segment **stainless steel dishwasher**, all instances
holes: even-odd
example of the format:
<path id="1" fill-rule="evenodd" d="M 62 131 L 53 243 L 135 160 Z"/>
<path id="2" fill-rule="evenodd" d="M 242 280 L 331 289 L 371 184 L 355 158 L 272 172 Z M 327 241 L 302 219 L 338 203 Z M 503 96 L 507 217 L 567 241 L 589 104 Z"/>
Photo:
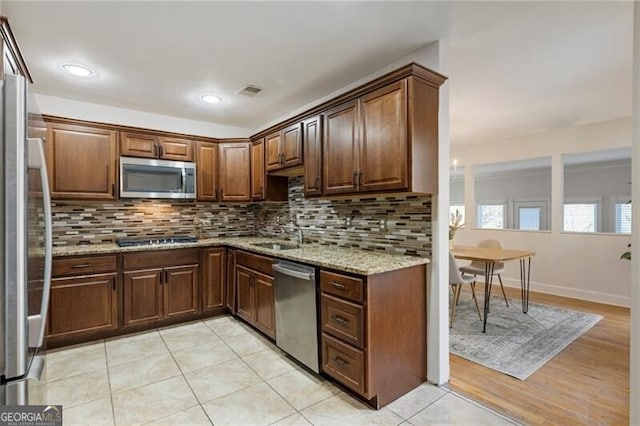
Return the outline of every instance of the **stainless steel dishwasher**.
<path id="1" fill-rule="evenodd" d="M 280 348 L 315 372 L 319 373 L 318 339 L 316 301 L 316 270 L 312 267 L 284 261 L 277 261 L 273 264 L 275 296 L 276 344 Z"/>

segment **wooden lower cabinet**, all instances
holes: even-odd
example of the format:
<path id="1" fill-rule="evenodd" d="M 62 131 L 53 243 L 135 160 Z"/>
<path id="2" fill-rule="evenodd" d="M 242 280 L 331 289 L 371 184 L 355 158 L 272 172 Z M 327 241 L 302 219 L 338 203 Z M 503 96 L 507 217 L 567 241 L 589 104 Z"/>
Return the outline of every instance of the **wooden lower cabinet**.
<path id="1" fill-rule="evenodd" d="M 198 265 L 190 265 L 182 267 L 170 267 L 165 269 L 165 277 L 163 290 L 164 302 L 164 318 L 171 318 L 199 313 L 198 284 Z"/>
<path id="2" fill-rule="evenodd" d="M 378 408 L 383 406 L 403 395 L 426 381 L 426 275 L 426 265 L 420 265 L 399 270 L 363 277 L 322 270 L 320 274 L 320 287 L 321 371 L 328 375 Z"/>
<path id="3" fill-rule="evenodd" d="M 124 272 L 124 326 L 128 326 L 158 321 L 162 319 L 163 299 L 162 295 L 161 278 L 163 271 L 162 267 L 154 269 L 128 272 Z"/>
<path id="4" fill-rule="evenodd" d="M 254 285 L 255 291 L 255 323 L 256 327 L 266 334 L 275 339 L 275 310 L 274 287 L 274 279 L 272 277 L 258 273 L 255 273 Z"/>
<path id="5" fill-rule="evenodd" d="M 117 273 L 109 273 L 74 277 L 60 278 L 53 279 L 50 297 L 49 322 L 49 339 L 60 339 L 93 334 L 109 330 L 113 330 L 118 327 L 117 304 Z"/>
<path id="6" fill-rule="evenodd" d="M 227 263 L 225 288 L 225 307 L 229 313 L 236 314 L 236 279 L 235 275 L 236 261 L 236 250 L 232 249 L 227 249 L 227 256 L 226 261 Z"/>
<path id="7" fill-rule="evenodd" d="M 202 286 L 202 312 L 208 312 L 213 311 L 225 306 L 225 282 L 227 278 L 227 272 L 226 248 L 214 248 L 203 250 L 202 270 L 203 274 L 201 282 Z"/>
<path id="8" fill-rule="evenodd" d="M 237 262 L 235 275 L 237 296 L 237 308 L 236 315 L 243 319 L 271 338 L 275 339 L 275 316 L 274 283 L 273 277 L 265 273 L 271 270 L 271 259 L 263 256 L 255 255 L 245 252 L 239 252 L 235 262 Z"/>
<path id="9" fill-rule="evenodd" d="M 124 315 L 123 327 L 128 327 L 144 324 L 149 324 L 164 320 L 195 317 L 200 311 L 199 286 L 199 254 L 197 249 L 187 249 L 156 252 L 143 252 L 123 255 L 124 273 L 124 291 L 123 297 Z"/>
<path id="10" fill-rule="evenodd" d="M 119 282 L 115 255 L 106 255 L 102 256 L 79 256 L 54 259 L 52 266 L 52 276 L 47 331 L 47 342 L 60 342 L 94 338 L 103 333 L 118 329 L 119 324 L 118 317 L 118 292 Z M 29 309 L 39 311 L 39 304 L 40 298 L 36 296 L 41 292 L 40 282 L 29 282 L 29 296 L 35 296 L 29 300 Z"/>
<path id="11" fill-rule="evenodd" d="M 254 323 L 255 319 L 255 301 L 254 273 L 251 270 L 241 266 L 236 266 L 236 277 L 237 299 L 237 315 L 250 323 Z"/>

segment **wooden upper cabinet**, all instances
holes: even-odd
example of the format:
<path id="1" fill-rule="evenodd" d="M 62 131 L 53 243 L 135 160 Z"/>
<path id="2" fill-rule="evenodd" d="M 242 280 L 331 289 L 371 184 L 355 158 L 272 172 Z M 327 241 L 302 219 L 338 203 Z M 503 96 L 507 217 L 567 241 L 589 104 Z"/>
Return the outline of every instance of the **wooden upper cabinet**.
<path id="1" fill-rule="evenodd" d="M 159 136 L 159 150 L 160 152 L 159 157 L 167 160 L 175 160 L 189 162 L 194 161 L 193 144 L 191 140 L 169 137 Z"/>
<path id="2" fill-rule="evenodd" d="M 357 191 L 358 165 L 357 166 L 359 133 L 358 110 L 358 102 L 354 100 L 342 104 L 330 109 L 324 113 L 324 121 L 323 178 L 323 194 L 353 193 Z"/>
<path id="3" fill-rule="evenodd" d="M 304 176 L 304 192 L 305 196 L 321 195 L 322 191 L 322 125 L 321 116 L 316 116 L 303 122 L 303 126 L 304 158 L 305 171 Z"/>
<path id="4" fill-rule="evenodd" d="M 154 135 L 150 135 L 141 133 L 125 132 L 120 132 L 120 152 L 122 156 L 140 157 L 149 158 L 158 158 L 158 137 Z"/>
<path id="5" fill-rule="evenodd" d="M 297 166 L 302 164 L 303 156 L 302 135 L 301 124 L 295 124 L 282 130 L 282 137 L 281 150 L 282 154 L 283 168 Z"/>
<path id="6" fill-rule="evenodd" d="M 266 195 L 265 192 L 266 187 L 265 182 L 265 140 L 263 137 L 262 139 L 256 140 L 252 142 L 251 151 L 251 197 L 253 201 L 260 201 L 265 200 Z"/>
<path id="7" fill-rule="evenodd" d="M 282 155 L 281 146 L 282 136 L 280 131 L 276 132 L 265 137 L 265 150 L 266 151 L 265 162 L 267 171 L 276 170 L 282 168 Z"/>
<path id="8" fill-rule="evenodd" d="M 231 142 L 219 144 L 219 155 L 220 201 L 251 201 L 251 187 L 250 180 L 251 170 L 250 166 L 251 146 L 251 142 Z"/>
<path id="9" fill-rule="evenodd" d="M 408 188 L 408 166 L 407 109 L 407 80 L 401 80 L 365 95 L 359 99 L 361 129 L 361 137 L 359 149 L 359 160 L 358 181 L 359 191 L 376 191 L 403 190 Z"/>
<path id="10" fill-rule="evenodd" d="M 218 197 L 218 146 L 214 143 L 198 141 L 196 144 L 196 177 L 197 199 L 203 201 L 216 201 Z"/>
<path id="11" fill-rule="evenodd" d="M 178 138 L 141 133 L 131 132 L 121 132 L 120 137 L 120 147 L 121 155 L 125 156 L 184 161 L 190 162 L 194 160 L 194 154 L 193 143 L 191 140 Z"/>
<path id="12" fill-rule="evenodd" d="M 301 165 L 303 160 L 302 132 L 300 123 L 298 123 L 266 136 L 265 140 L 266 150 L 266 167 L 267 171 L 277 170 L 291 167 Z"/>
<path id="13" fill-rule="evenodd" d="M 46 145 L 49 179 L 52 198 L 63 199 L 103 199 L 112 200 L 116 198 L 117 132 L 96 127 L 50 123 L 48 131 L 48 135 Z"/>
<path id="14" fill-rule="evenodd" d="M 437 170 L 437 100 L 431 110 L 422 110 L 414 99 L 414 105 L 409 104 L 409 84 L 415 84 L 411 78 L 405 78 L 363 95 L 356 99 L 342 104 L 324 113 L 323 180 L 323 194 L 369 192 L 403 191 L 432 192 L 434 188 L 433 175 L 427 176 L 423 174 L 412 182 L 412 171 L 419 170 L 421 163 L 431 173 Z M 425 84 L 413 95 L 418 98 L 426 90 L 432 96 L 438 90 Z M 305 182 L 305 191 L 310 191 L 311 182 Z M 415 113 L 410 118 L 410 105 Z M 312 169 L 307 164 L 305 173 Z M 437 187 L 437 176 L 434 183 Z"/>

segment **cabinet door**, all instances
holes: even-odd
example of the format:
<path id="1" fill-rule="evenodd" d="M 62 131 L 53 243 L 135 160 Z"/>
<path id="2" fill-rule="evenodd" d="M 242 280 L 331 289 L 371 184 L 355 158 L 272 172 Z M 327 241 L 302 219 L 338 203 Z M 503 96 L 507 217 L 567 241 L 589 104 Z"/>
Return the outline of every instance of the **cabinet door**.
<path id="1" fill-rule="evenodd" d="M 115 329 L 118 327 L 117 312 L 117 306 L 116 273 L 109 273 L 66 278 L 53 279 L 50 296 L 49 329 L 49 337 L 67 337 Z"/>
<path id="2" fill-rule="evenodd" d="M 251 142 L 241 143 L 225 143 L 219 144 L 220 166 L 220 201 L 251 201 L 250 176 L 250 156 Z"/>
<path id="3" fill-rule="evenodd" d="M 185 139 L 161 136 L 159 139 L 159 157 L 166 160 L 173 160 L 191 162 L 194 160 L 193 147 L 192 141 Z"/>
<path id="4" fill-rule="evenodd" d="M 402 80 L 360 97 L 360 118 L 362 129 L 362 135 L 360 143 L 359 172 L 359 191 L 377 191 L 400 190 L 408 188 L 408 177 L 407 96 L 407 80 Z"/>
<path id="5" fill-rule="evenodd" d="M 50 124 L 46 146 L 48 159 L 49 180 L 52 198 L 65 199 L 115 199 L 116 168 L 117 156 L 117 132 L 93 127 L 59 124 Z"/>
<path id="6" fill-rule="evenodd" d="M 321 195 L 322 191 L 321 183 L 322 159 L 322 151 L 321 138 L 322 132 L 321 117 L 317 116 L 303 122 L 304 160 L 305 171 L 304 174 L 304 192 L 305 196 Z"/>
<path id="7" fill-rule="evenodd" d="M 236 258 L 236 251 L 232 249 L 227 249 L 227 258 L 226 281 L 225 302 L 225 306 L 230 313 L 235 314 L 236 312 L 236 282 L 235 278 Z"/>
<path id="8" fill-rule="evenodd" d="M 264 164 L 265 160 L 264 153 L 265 142 L 264 138 L 252 142 L 251 155 L 251 186 L 252 200 L 257 201 L 265 200 L 265 168 Z"/>
<path id="9" fill-rule="evenodd" d="M 217 174 L 218 152 L 217 144 L 206 142 L 197 142 L 196 149 L 197 199 L 205 201 L 217 201 Z"/>
<path id="10" fill-rule="evenodd" d="M 199 312 L 198 289 L 198 265 L 189 265 L 185 266 L 169 267 L 164 270 L 163 290 L 164 302 L 164 318 L 171 318 L 192 315 Z"/>
<path id="11" fill-rule="evenodd" d="M 224 288 L 226 277 L 226 269 L 225 248 L 204 249 L 204 261 L 202 285 L 202 311 L 207 312 L 224 306 Z"/>
<path id="12" fill-rule="evenodd" d="M 296 124 L 282 130 L 282 155 L 283 167 L 290 167 L 302 164 L 303 156 L 302 135 L 301 124 Z"/>
<path id="13" fill-rule="evenodd" d="M 267 171 L 280 169 L 282 166 L 281 132 L 279 131 L 269 135 L 265 138 L 265 149 L 266 153 L 265 160 L 266 169 Z"/>
<path id="14" fill-rule="evenodd" d="M 350 101 L 329 110 L 324 114 L 324 124 L 323 139 L 324 143 L 323 154 L 323 194 L 352 193 L 357 191 L 358 119 L 357 101 Z"/>
<path id="15" fill-rule="evenodd" d="M 128 272 L 124 272 L 124 327 L 128 326 L 153 322 L 160 320 L 163 316 L 163 301 L 161 284 L 162 268 L 152 269 Z"/>
<path id="16" fill-rule="evenodd" d="M 275 339 L 275 322 L 274 289 L 273 285 L 274 281 L 272 277 L 258 273 L 255 273 L 254 283 L 256 302 L 256 318 L 255 323 L 256 327 L 262 331 L 270 337 Z"/>
<path id="17" fill-rule="evenodd" d="M 236 278 L 237 300 L 237 315 L 240 317 L 253 324 L 255 321 L 255 298 L 254 275 L 252 271 L 241 266 L 236 266 Z"/>
<path id="18" fill-rule="evenodd" d="M 122 156 L 153 158 L 157 158 L 159 154 L 158 149 L 158 136 L 140 133 L 124 132 L 120 132 L 120 152 Z"/>

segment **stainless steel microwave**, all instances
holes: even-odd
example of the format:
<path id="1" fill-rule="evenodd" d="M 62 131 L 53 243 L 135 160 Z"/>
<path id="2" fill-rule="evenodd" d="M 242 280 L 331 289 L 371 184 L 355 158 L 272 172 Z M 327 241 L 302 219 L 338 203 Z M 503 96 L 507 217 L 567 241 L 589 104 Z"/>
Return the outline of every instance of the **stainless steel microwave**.
<path id="1" fill-rule="evenodd" d="M 196 167 L 195 163 L 141 158 L 120 157 L 120 198 L 158 198 L 181 199 L 196 199 Z"/>

